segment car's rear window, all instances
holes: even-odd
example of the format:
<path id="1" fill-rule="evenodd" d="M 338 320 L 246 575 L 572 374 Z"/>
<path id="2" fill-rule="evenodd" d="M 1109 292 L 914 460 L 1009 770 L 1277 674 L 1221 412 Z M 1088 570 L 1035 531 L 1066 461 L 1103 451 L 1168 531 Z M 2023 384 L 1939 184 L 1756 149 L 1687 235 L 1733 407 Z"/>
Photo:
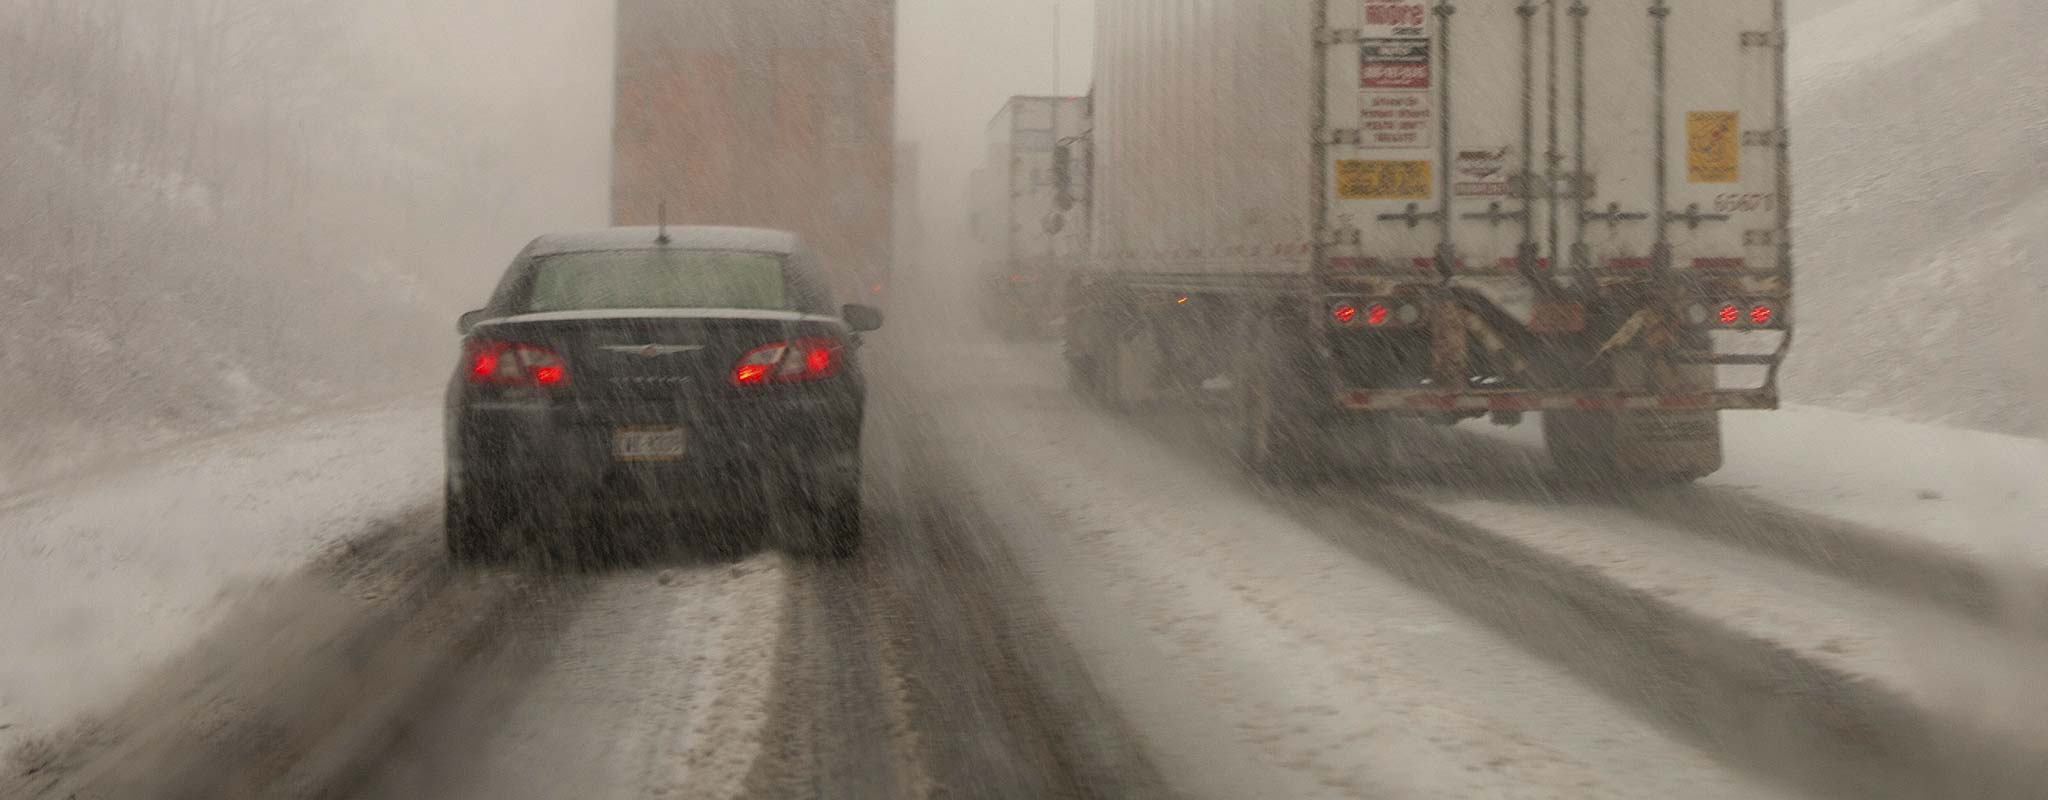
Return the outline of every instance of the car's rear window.
<path id="1" fill-rule="evenodd" d="M 538 259 L 523 311 L 534 312 L 643 308 L 726 308 L 760 310 L 784 310 L 792 308 L 781 255 L 763 253 L 673 249 L 571 253 Z"/>

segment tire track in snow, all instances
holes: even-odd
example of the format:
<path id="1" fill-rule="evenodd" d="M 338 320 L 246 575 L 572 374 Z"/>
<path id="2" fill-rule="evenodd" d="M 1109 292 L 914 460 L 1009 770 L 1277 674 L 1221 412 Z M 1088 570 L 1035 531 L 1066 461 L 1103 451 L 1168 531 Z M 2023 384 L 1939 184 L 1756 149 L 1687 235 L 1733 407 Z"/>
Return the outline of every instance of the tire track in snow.
<path id="1" fill-rule="evenodd" d="M 632 570 L 598 577 L 583 602 L 554 621 L 514 634 L 501 657 L 472 673 L 475 685 L 457 709 L 430 722 L 393 756 L 393 766 L 355 797 L 388 798 L 428 796 L 451 798 L 661 797 L 732 798 L 747 796 L 745 781 L 767 746 L 770 707 L 781 684 L 776 665 L 788 643 L 786 622 L 792 589 L 790 565 L 781 556 L 769 554 L 728 565 L 681 565 L 664 569 Z"/>
<path id="2" fill-rule="evenodd" d="M 968 375 L 941 422 L 963 463 L 962 473 L 991 507 L 1100 681 L 1144 734 L 1150 751 L 1177 788 L 1195 796 L 1495 796 L 1518 797 L 1769 796 L 1774 792 L 1662 732 L 1629 708 L 1582 685 L 1565 670 L 1528 654 L 1277 510 L 1233 470 L 1207 463 L 1211 431 L 1179 426 L 1168 432 L 1169 446 L 1122 421 L 1103 418 L 1058 388 L 1056 371 L 1025 368 L 1050 360 L 1011 347 L 1003 358 L 938 354 L 945 363 L 1000 363 L 1014 369 Z"/>

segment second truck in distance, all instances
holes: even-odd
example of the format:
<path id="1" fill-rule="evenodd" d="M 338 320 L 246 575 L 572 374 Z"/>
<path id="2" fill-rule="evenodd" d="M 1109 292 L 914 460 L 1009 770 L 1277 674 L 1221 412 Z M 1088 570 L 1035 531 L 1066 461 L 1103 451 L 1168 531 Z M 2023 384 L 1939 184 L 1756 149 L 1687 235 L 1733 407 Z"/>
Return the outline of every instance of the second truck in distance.
<path id="1" fill-rule="evenodd" d="M 1062 287 L 1076 261 L 1085 254 L 1089 219 L 1087 134 L 1090 116 L 1086 97 L 1019 96 L 1009 99 L 988 126 L 986 159 L 971 177 L 972 232 L 976 245 L 977 288 L 983 318 L 991 327 L 1015 338 L 1051 334 Z"/>

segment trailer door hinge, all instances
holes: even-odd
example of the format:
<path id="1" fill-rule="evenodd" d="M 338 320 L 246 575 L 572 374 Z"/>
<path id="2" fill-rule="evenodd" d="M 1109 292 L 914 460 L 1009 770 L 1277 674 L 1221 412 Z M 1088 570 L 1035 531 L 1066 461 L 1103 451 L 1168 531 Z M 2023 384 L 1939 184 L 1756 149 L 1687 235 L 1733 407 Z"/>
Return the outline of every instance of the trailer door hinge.
<path id="1" fill-rule="evenodd" d="M 1598 178 L 1591 172 L 1574 172 L 1561 175 L 1559 184 L 1556 188 L 1559 199 L 1580 200 L 1590 200 L 1598 195 Z"/>
<path id="2" fill-rule="evenodd" d="M 1746 31 L 1741 34 L 1741 45 L 1746 48 L 1784 48 L 1787 39 L 1782 31 Z"/>
<path id="3" fill-rule="evenodd" d="M 1610 203 L 1606 211 L 1589 211 L 1581 213 L 1581 223 L 1606 222 L 1612 230 L 1618 228 L 1621 223 L 1641 221 L 1649 219 L 1651 215 L 1647 213 L 1623 211 L 1619 203 Z"/>
<path id="4" fill-rule="evenodd" d="M 1444 215 L 1441 210 L 1434 212 L 1421 212 L 1419 204 L 1409 203 L 1402 214 L 1379 214 L 1377 220 L 1384 222 L 1401 222 L 1410 228 L 1415 228 L 1424 223 L 1441 223 L 1444 219 Z"/>
<path id="5" fill-rule="evenodd" d="M 1744 147 L 1774 147 L 1785 146 L 1789 141 L 1789 133 L 1784 129 L 1774 129 L 1770 130 L 1752 130 L 1743 132 L 1742 143 Z"/>
<path id="6" fill-rule="evenodd" d="M 1486 211 L 1461 215 L 1461 219 L 1486 222 L 1495 227 L 1508 222 L 1519 222 L 1528 218 L 1527 208 L 1519 211 L 1505 211 L 1501 202 L 1492 202 Z"/>
<path id="7" fill-rule="evenodd" d="M 1334 129 L 1325 129 L 1319 132 L 1318 143 L 1325 145 L 1362 145 L 1363 139 L 1361 129 L 1348 129 L 1336 128 Z"/>
<path id="8" fill-rule="evenodd" d="M 1315 37 L 1316 44 L 1324 45 L 1358 44 L 1363 40 L 1362 31 L 1358 29 L 1344 29 L 1318 28 Z"/>
<path id="9" fill-rule="evenodd" d="M 1706 222 L 1724 222 L 1732 219 L 1731 215 L 1716 213 L 1703 213 L 1699 204 L 1691 204 L 1683 212 L 1675 211 L 1667 213 L 1667 220 L 1674 222 L 1681 222 L 1687 224 L 1689 228 L 1696 229 Z"/>

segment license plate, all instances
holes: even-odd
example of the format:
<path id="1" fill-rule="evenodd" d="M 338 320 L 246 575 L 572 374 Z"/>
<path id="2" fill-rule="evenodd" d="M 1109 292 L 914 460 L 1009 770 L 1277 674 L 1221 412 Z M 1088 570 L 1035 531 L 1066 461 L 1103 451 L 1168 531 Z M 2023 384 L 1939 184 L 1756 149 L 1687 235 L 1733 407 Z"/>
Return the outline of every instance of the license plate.
<path id="1" fill-rule="evenodd" d="M 683 428 L 622 428 L 614 431 L 612 440 L 614 459 L 624 462 L 660 462 L 680 460 L 685 456 L 689 438 Z"/>

